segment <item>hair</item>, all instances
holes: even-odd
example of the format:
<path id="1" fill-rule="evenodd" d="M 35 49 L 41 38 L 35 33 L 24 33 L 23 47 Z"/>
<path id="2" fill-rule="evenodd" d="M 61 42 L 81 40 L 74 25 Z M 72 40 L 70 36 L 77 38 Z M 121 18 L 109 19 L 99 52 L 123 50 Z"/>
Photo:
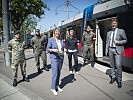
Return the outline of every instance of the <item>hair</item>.
<path id="1" fill-rule="evenodd" d="M 72 31 L 73 31 L 73 34 L 75 32 L 74 29 L 70 29 L 69 32 Z"/>
<path id="2" fill-rule="evenodd" d="M 58 30 L 60 31 L 61 30 L 56 27 L 53 31 L 53 36 L 54 38 L 55 31 Z"/>
<path id="3" fill-rule="evenodd" d="M 118 23 L 118 20 L 115 18 L 113 18 L 111 22 L 115 22 L 114 21 Z"/>

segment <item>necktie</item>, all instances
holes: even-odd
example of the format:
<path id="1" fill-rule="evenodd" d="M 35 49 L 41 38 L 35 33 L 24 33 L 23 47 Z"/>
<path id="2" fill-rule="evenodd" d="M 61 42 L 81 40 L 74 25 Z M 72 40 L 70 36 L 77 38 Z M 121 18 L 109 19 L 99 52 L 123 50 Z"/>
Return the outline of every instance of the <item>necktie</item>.
<path id="1" fill-rule="evenodd" d="M 114 38 L 115 32 L 115 30 L 113 30 L 112 40 L 111 43 L 111 47 L 113 47 Z"/>

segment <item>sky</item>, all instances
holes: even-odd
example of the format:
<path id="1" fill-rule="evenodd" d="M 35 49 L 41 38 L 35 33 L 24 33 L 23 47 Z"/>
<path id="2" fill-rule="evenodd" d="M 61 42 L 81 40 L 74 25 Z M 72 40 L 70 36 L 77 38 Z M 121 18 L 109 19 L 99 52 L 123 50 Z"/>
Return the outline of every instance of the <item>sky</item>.
<path id="1" fill-rule="evenodd" d="M 65 4 L 66 0 L 43 0 L 41 1 L 45 2 L 50 9 L 49 11 L 47 10 L 45 10 L 45 15 L 41 16 L 41 20 L 40 18 L 38 24 L 36 28 L 39 28 L 43 33 L 46 29 L 47 31 L 52 25 L 53 27 L 55 23 L 56 24 L 64 20 L 68 19 L 68 17 L 70 18 L 82 12 L 83 12 L 84 9 L 90 5 L 94 4 L 99 0 L 67 0 L 70 1 L 69 6 L 68 6 L 70 13 L 69 11 L 69 16 L 67 15 L 66 10 L 66 6 Z"/>

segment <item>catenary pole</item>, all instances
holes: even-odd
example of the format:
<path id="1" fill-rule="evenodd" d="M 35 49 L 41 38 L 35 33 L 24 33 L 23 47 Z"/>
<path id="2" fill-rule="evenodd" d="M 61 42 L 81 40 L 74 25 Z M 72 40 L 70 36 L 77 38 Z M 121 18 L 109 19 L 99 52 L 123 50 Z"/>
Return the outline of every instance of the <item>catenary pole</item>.
<path id="1" fill-rule="evenodd" d="M 8 11 L 9 5 L 9 0 L 2 0 L 2 4 L 3 18 L 3 35 L 4 41 L 3 42 L 3 46 L 5 58 L 5 64 L 6 66 L 10 66 L 10 55 L 8 51 L 7 45 L 10 38 L 9 27 L 9 19 L 8 15 L 9 15 Z"/>

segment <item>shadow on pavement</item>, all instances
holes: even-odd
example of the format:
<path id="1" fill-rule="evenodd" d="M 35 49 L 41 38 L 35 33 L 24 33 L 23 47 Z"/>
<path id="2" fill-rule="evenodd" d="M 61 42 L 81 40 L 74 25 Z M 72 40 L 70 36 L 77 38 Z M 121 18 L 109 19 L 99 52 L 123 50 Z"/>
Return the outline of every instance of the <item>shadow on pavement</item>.
<path id="1" fill-rule="evenodd" d="M 60 87 L 62 88 L 69 83 L 72 83 L 77 80 L 74 78 L 74 74 L 69 74 L 69 75 L 65 77 L 62 79 L 61 78 L 61 82 Z"/>
<path id="2" fill-rule="evenodd" d="M 43 73 L 42 68 L 40 73 L 37 72 L 33 73 L 32 73 L 28 75 L 28 79 L 31 79 L 36 77 Z"/>

